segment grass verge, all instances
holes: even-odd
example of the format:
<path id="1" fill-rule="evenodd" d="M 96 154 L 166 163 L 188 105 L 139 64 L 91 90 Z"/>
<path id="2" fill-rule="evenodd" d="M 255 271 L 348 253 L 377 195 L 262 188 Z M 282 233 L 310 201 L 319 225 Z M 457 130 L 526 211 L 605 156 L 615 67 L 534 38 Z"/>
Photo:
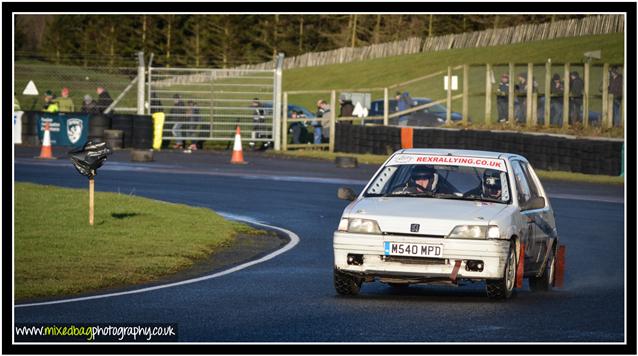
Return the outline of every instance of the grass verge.
<path id="1" fill-rule="evenodd" d="M 364 164 L 370 164 L 379 165 L 383 164 L 389 155 L 358 154 L 342 153 L 331 153 L 327 151 L 315 150 L 293 150 L 291 151 L 268 151 L 267 155 L 279 157 L 302 158 L 312 159 L 333 160 L 337 157 L 341 156 L 356 157 L 358 162 Z M 611 184 L 620 185 L 624 184 L 624 176 L 618 176 L 596 175 L 570 172 L 557 171 L 535 170 L 540 179 L 557 180 L 585 183 L 606 184 Z"/>
<path id="2" fill-rule="evenodd" d="M 220 247 L 230 245 L 238 234 L 268 234 L 240 223 L 227 221 L 209 209 L 192 207 L 114 193 L 95 192 L 95 226 L 88 225 L 88 190 L 71 189 L 25 183 L 15 183 L 15 300 L 42 297 L 62 296 L 146 282 L 189 268 L 200 259 L 204 259 Z"/>

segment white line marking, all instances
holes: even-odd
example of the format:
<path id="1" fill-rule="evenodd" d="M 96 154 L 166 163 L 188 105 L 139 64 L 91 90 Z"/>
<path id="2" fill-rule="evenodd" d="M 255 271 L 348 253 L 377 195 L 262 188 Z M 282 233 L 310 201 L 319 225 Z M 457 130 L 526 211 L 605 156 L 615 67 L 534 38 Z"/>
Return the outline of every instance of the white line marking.
<path id="1" fill-rule="evenodd" d="M 172 283 L 139 289 L 121 292 L 74 298 L 44 302 L 13 305 L 17 308 L 50 305 L 75 302 L 113 297 L 125 295 L 142 293 L 161 289 L 184 285 L 220 277 L 269 260 L 291 249 L 297 245 L 300 239 L 295 233 L 283 228 L 257 222 L 251 219 L 245 219 L 223 213 L 219 215 L 231 216 L 237 220 L 245 220 L 251 223 L 280 231 L 286 234 L 290 237 L 290 242 L 280 249 L 273 252 L 259 259 L 251 261 L 217 273 L 196 278 Z"/>

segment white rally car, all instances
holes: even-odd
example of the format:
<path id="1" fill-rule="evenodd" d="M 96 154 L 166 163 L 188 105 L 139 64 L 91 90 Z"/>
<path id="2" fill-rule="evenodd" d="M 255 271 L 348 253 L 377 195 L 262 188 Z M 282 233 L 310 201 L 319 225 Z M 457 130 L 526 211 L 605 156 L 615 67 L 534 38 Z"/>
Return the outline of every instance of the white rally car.
<path id="1" fill-rule="evenodd" d="M 444 283 L 457 285 L 461 283 L 485 281 L 487 294 L 491 298 L 510 298 L 515 287 L 522 288 L 522 277 L 527 278 L 532 291 L 547 291 L 555 284 L 562 284 L 563 246 L 559 247 L 558 236 L 552 207 L 540 181 L 528 161 L 521 155 L 481 151 L 437 149 L 408 149 L 395 152 L 379 169 L 358 197 L 349 188 L 339 188 L 339 198 L 353 201 L 345 209 L 333 239 L 334 253 L 334 283 L 337 293 L 344 295 L 353 295 L 358 293 L 363 282 L 380 281 L 394 287 L 402 287 L 419 283 Z"/>

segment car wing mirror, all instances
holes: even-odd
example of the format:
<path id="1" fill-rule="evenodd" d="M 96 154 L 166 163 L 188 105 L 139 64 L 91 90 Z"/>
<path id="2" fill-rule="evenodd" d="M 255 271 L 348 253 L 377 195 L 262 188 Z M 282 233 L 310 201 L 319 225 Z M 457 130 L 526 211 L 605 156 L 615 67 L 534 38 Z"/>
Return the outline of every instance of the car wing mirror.
<path id="1" fill-rule="evenodd" d="M 530 210 L 541 209 L 545 207 L 545 201 L 544 197 L 536 197 L 531 199 L 524 204 L 522 205 L 521 210 Z"/>
<path id="2" fill-rule="evenodd" d="M 356 199 L 356 195 L 352 189 L 344 187 L 340 187 L 338 190 L 337 195 L 339 199 L 344 200 L 352 201 Z"/>

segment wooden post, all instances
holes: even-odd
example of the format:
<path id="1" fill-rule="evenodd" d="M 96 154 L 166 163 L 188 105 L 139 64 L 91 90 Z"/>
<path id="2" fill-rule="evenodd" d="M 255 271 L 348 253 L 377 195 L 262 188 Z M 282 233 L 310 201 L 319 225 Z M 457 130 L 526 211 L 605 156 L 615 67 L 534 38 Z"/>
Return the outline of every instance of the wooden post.
<path id="1" fill-rule="evenodd" d="M 463 67 L 463 93 L 462 114 L 463 118 L 462 121 L 463 125 L 467 125 L 468 121 L 469 111 L 469 65 L 465 64 Z"/>
<path id="2" fill-rule="evenodd" d="M 514 85 L 515 81 L 514 72 L 514 63 L 509 62 L 509 80 L 508 103 L 508 121 L 509 125 L 514 126 L 515 115 L 514 110 Z"/>
<path id="3" fill-rule="evenodd" d="M 446 121 L 446 125 L 448 125 L 451 123 L 451 119 L 452 89 L 451 87 L 452 83 L 452 77 L 451 79 L 452 71 L 451 66 L 448 66 L 447 75 L 447 100 Z"/>
<path id="4" fill-rule="evenodd" d="M 89 223 L 92 227 L 94 224 L 94 178 L 90 178 L 89 181 Z"/>
<path id="5" fill-rule="evenodd" d="M 336 91 L 332 89 L 331 93 L 330 106 L 330 113 L 331 111 L 330 120 L 329 145 L 329 152 L 334 152 L 335 140 L 335 132 L 336 110 Z"/>
<path id="6" fill-rule="evenodd" d="M 584 83 L 583 114 L 583 123 L 584 127 L 589 127 L 589 97 L 590 75 L 590 63 L 586 62 L 584 65 Z"/>
<path id="7" fill-rule="evenodd" d="M 384 126 L 386 126 L 388 125 L 389 115 L 389 104 L 388 89 L 386 86 L 384 89 L 384 114 L 383 118 Z"/>
<path id="8" fill-rule="evenodd" d="M 282 146 L 281 146 L 283 151 L 287 151 L 288 131 L 288 109 L 287 111 L 288 105 L 288 93 L 284 91 L 283 96 L 283 105 L 282 107 L 284 108 L 282 114 L 283 119 L 282 122 Z"/>
<path id="9" fill-rule="evenodd" d="M 548 60 L 546 63 L 545 82 L 545 86 L 544 90 L 545 94 L 544 111 L 544 125 L 547 129 L 550 125 L 551 115 L 551 87 L 553 84 L 552 80 L 551 65 L 551 61 Z"/>
<path id="10" fill-rule="evenodd" d="M 564 66 L 564 85 L 563 108 L 563 117 L 562 128 L 565 129 L 569 128 L 569 116 L 570 112 L 569 107 L 569 102 L 570 94 L 569 96 L 570 88 L 570 64 L 566 63 Z"/>
<path id="11" fill-rule="evenodd" d="M 491 122 L 491 102 L 492 90 L 491 73 L 492 69 L 491 64 L 486 64 L 486 73 L 485 100 L 485 124 L 490 126 Z"/>
<path id="12" fill-rule="evenodd" d="M 532 126 L 532 119 L 533 121 L 532 112 L 532 108 L 533 102 L 532 104 L 533 84 L 533 63 L 528 63 L 527 74 L 527 82 L 526 105 L 526 126 L 528 127 Z"/>
<path id="13" fill-rule="evenodd" d="M 613 102 L 614 98 L 613 94 L 608 94 L 607 98 L 608 102 L 607 106 L 608 110 L 608 113 L 606 123 L 606 128 L 610 128 L 613 127 L 613 109 L 614 111 L 613 105 L 614 107 Z"/>
<path id="14" fill-rule="evenodd" d="M 603 66 L 602 83 L 602 104 L 601 123 L 601 127 L 606 127 L 606 122 L 608 115 L 609 108 L 607 98 L 608 98 L 609 78 L 609 64 L 605 62 Z"/>

